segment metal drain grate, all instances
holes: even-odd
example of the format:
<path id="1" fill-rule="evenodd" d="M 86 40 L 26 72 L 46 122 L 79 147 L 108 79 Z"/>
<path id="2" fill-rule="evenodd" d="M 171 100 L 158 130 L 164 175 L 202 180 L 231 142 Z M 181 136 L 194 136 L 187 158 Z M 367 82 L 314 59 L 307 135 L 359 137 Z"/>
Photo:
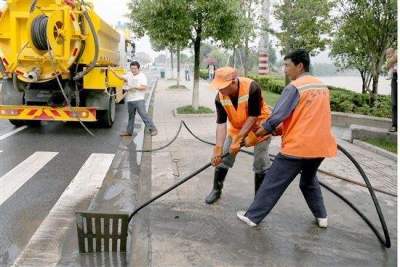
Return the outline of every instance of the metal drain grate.
<path id="1" fill-rule="evenodd" d="M 128 223 L 129 213 L 99 213 L 86 211 L 84 212 L 76 212 L 76 217 L 79 247 L 80 253 L 103 252 L 126 252 L 127 239 L 128 233 Z"/>

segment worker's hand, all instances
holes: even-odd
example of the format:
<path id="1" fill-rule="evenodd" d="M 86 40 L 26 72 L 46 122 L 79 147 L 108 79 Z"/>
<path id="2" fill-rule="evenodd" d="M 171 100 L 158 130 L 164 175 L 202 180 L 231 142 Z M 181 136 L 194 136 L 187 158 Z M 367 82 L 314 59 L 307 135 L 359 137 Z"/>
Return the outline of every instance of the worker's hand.
<path id="1" fill-rule="evenodd" d="M 264 127 L 263 129 L 262 125 L 256 132 L 255 134 L 257 137 L 261 137 L 266 135 L 268 133 Z"/>
<path id="2" fill-rule="evenodd" d="M 276 127 L 272 134 L 274 136 L 281 136 L 282 134 L 282 125 L 278 125 L 280 126 Z"/>
<path id="3" fill-rule="evenodd" d="M 250 131 L 245 139 L 243 140 L 242 145 L 242 146 L 249 147 L 255 146 L 257 143 L 258 138 L 257 137 L 253 131 Z"/>
<path id="4" fill-rule="evenodd" d="M 214 148 L 212 160 L 211 158 L 211 162 L 212 166 L 216 167 L 217 166 L 222 163 L 222 155 L 223 151 L 221 146 L 217 146 L 217 144 Z"/>
<path id="5" fill-rule="evenodd" d="M 234 156 L 240 151 L 241 145 L 243 141 L 243 136 L 239 135 L 238 135 L 234 137 L 232 141 L 229 152 Z"/>

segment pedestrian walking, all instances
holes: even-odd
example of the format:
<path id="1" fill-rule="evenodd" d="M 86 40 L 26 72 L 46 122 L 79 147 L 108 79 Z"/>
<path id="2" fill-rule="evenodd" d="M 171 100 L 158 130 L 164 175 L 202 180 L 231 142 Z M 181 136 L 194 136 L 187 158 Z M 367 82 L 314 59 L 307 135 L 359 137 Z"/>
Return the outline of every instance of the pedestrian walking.
<path id="1" fill-rule="evenodd" d="M 132 136 L 134 131 L 134 124 L 136 112 L 137 111 L 145 124 L 149 133 L 153 136 L 157 135 L 157 130 L 154 124 L 152 119 L 146 111 L 145 106 L 145 94 L 147 87 L 147 79 L 144 73 L 140 71 L 140 65 L 138 61 L 134 61 L 130 63 L 130 70 L 126 74 L 122 76 L 117 73 L 111 68 L 108 69 L 117 77 L 122 80 L 124 80 L 127 86 L 127 92 L 126 99 L 128 107 L 129 118 L 127 127 L 126 132 L 123 132 L 119 135 L 124 136 Z"/>

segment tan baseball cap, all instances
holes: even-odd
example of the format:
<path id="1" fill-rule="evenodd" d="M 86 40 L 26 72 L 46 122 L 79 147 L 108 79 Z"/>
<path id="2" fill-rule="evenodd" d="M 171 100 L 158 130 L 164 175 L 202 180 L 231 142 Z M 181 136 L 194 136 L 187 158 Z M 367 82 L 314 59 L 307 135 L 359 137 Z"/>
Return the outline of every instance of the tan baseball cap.
<path id="1" fill-rule="evenodd" d="M 210 83 L 209 87 L 213 89 L 218 90 L 226 88 L 232 81 L 233 80 L 238 77 L 238 74 L 236 69 L 231 67 L 221 67 L 215 71 L 215 76 L 212 82 Z"/>

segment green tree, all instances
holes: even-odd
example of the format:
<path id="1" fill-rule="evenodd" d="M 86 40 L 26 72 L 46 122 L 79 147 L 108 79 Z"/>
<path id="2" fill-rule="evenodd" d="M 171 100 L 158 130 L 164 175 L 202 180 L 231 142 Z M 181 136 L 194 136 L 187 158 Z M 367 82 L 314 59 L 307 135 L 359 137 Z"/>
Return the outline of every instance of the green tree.
<path id="1" fill-rule="evenodd" d="M 328 35 L 330 32 L 331 26 L 330 15 L 329 15 L 332 5 L 332 1 L 326 0 L 284 0 L 275 6 L 274 16 L 281 24 L 281 32 L 275 32 L 283 49 L 282 53 L 285 54 L 294 49 L 303 48 L 310 52 L 312 56 L 324 50 L 328 42 Z"/>
<path id="2" fill-rule="evenodd" d="M 370 68 L 369 56 L 367 51 L 363 48 L 363 44 L 356 40 L 351 32 L 352 32 L 352 28 L 350 24 L 346 23 L 335 33 L 335 37 L 331 44 L 331 48 L 330 57 L 333 58 L 335 65 L 341 70 L 352 69 L 356 69 L 360 74 L 362 81 L 362 93 L 368 92 L 372 78 L 372 74 Z"/>
<path id="3" fill-rule="evenodd" d="M 241 22 L 240 32 L 239 37 L 240 44 L 245 44 L 240 46 L 243 48 L 243 64 L 244 76 L 246 76 L 251 68 L 250 61 L 250 52 L 249 43 L 255 39 L 256 35 L 256 30 L 257 26 L 256 26 L 259 22 L 258 18 L 255 11 L 259 10 L 260 4 L 260 0 L 241 0 L 241 9 L 243 10 L 244 16 Z"/>
<path id="4" fill-rule="evenodd" d="M 238 31 L 240 16 L 239 0 L 215 0 L 211 1 L 203 0 L 131 0 L 129 5 L 131 24 L 132 30 L 138 34 L 148 34 L 150 37 L 167 46 L 172 43 L 176 48 L 180 49 L 189 43 L 193 44 L 194 54 L 194 80 L 192 104 L 193 108 L 197 111 L 199 104 L 199 79 L 200 49 L 202 40 L 211 38 L 215 41 L 224 43 L 235 37 L 234 34 Z"/>
<path id="5" fill-rule="evenodd" d="M 276 35 L 282 47 L 282 54 L 286 54 L 294 49 L 303 48 L 307 50 L 311 55 L 315 55 L 324 50 L 329 40 L 328 35 L 331 29 L 330 12 L 333 2 L 329 0 L 282 0 L 279 4 L 275 6 L 274 16 L 281 24 L 281 31 L 275 32 Z M 286 83 L 290 82 L 289 81 L 288 77 L 286 77 Z"/>
<path id="6" fill-rule="evenodd" d="M 339 22 L 338 32 L 335 36 L 336 40 L 350 41 L 354 46 L 357 51 L 355 57 L 351 57 L 353 63 L 363 69 L 368 65 L 368 71 L 372 76 L 372 87 L 369 91 L 372 104 L 376 98 L 380 71 L 385 59 L 385 50 L 390 47 L 395 46 L 397 39 L 397 0 L 339 0 L 339 9 L 337 21 Z"/>

